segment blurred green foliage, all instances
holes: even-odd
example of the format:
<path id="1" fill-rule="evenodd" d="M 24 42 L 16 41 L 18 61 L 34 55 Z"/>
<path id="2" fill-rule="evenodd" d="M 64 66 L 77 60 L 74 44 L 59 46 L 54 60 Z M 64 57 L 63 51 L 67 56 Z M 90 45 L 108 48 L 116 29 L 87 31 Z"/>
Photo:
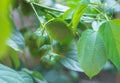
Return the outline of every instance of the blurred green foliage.
<path id="1" fill-rule="evenodd" d="M 3 56 L 6 50 L 6 41 L 10 34 L 11 28 L 10 22 L 8 17 L 9 11 L 9 6 L 11 5 L 9 5 L 11 1 L 12 0 L 1 0 L 0 5 L 0 20 L 1 18 L 0 23 L 0 57 Z"/>

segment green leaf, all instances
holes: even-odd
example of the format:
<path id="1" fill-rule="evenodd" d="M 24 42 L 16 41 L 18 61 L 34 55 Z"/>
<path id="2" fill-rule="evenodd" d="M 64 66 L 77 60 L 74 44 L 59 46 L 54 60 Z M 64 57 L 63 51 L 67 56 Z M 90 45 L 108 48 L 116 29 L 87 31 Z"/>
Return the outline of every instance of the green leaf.
<path id="1" fill-rule="evenodd" d="M 9 54 L 8 54 L 15 69 L 17 69 L 20 65 L 19 55 L 17 51 L 16 51 L 11 48 L 9 50 Z"/>
<path id="2" fill-rule="evenodd" d="M 84 71 L 80 68 L 80 66 L 78 60 L 77 54 L 75 50 L 74 51 L 70 51 L 70 52 L 66 54 L 64 58 L 60 60 L 60 63 L 65 67 L 71 70 L 82 72 Z"/>
<path id="3" fill-rule="evenodd" d="M 9 47 L 8 46 L 7 52 L 4 57 L 0 59 L 0 62 L 5 65 L 6 65 L 15 69 L 18 69 L 20 65 L 19 54 L 18 52 L 13 49 Z"/>
<path id="4" fill-rule="evenodd" d="M 90 1 L 93 1 L 91 0 L 81 0 L 81 3 L 84 4 L 90 4 Z"/>
<path id="5" fill-rule="evenodd" d="M 25 83 L 34 83 L 32 77 L 28 74 L 24 72 L 18 72 L 19 74 L 23 79 Z"/>
<path id="6" fill-rule="evenodd" d="M 45 25 L 47 31 L 50 36 L 50 37 L 59 42 L 62 44 L 66 44 L 70 42 L 71 42 L 72 38 L 73 38 L 73 34 L 69 27 L 67 26 L 67 22 L 66 24 L 63 20 L 59 19 L 54 19 L 50 21 Z"/>
<path id="7" fill-rule="evenodd" d="M 60 68 L 54 68 L 50 70 L 44 71 L 44 76 L 46 80 L 50 83 L 74 83 L 70 80 L 72 79 L 67 76 L 69 75 L 70 77 L 69 72 L 67 75 L 65 71 L 64 71 L 59 67 Z M 54 78 L 53 79 L 53 77 L 54 77 Z"/>
<path id="8" fill-rule="evenodd" d="M 74 9 L 68 9 L 68 11 L 67 9 L 65 13 L 64 11 L 63 18 L 64 19 L 72 19 L 73 13 L 74 13 Z"/>
<path id="9" fill-rule="evenodd" d="M 61 58 L 61 56 L 60 55 L 55 53 L 51 51 L 50 51 L 41 57 L 41 63 L 45 66 L 49 68 L 49 67 L 53 67 L 55 64 L 56 66 L 56 64 Z"/>
<path id="10" fill-rule="evenodd" d="M 37 82 L 40 83 L 47 83 L 47 82 L 39 72 L 35 71 L 32 73 L 32 75 Z"/>
<path id="11" fill-rule="evenodd" d="M 38 78 L 41 80 L 44 80 L 43 76 L 38 72 L 36 71 L 35 70 L 32 74 L 33 77 Z"/>
<path id="12" fill-rule="evenodd" d="M 100 35 L 99 34 L 99 33 L 92 30 L 86 30 L 82 35 L 78 42 L 78 46 L 77 44 L 78 48 L 77 46 L 79 60 L 80 66 L 83 70 L 85 73 L 86 74 L 91 78 L 97 74 L 98 74 L 105 64 L 107 59 L 106 56 L 104 45 Z"/>
<path id="13" fill-rule="evenodd" d="M 73 9 L 78 6 L 81 1 L 82 0 L 67 0 L 67 5 L 71 8 Z"/>
<path id="14" fill-rule="evenodd" d="M 26 70 L 25 68 L 21 70 L 26 73 L 31 75 L 37 83 L 47 83 L 47 82 L 41 74 L 42 73 L 40 73 L 36 71 L 31 71 L 27 69 Z"/>
<path id="15" fill-rule="evenodd" d="M 44 9 L 48 11 L 52 11 L 61 12 L 65 12 L 56 8 L 51 7 L 43 5 L 33 2 L 31 2 L 34 6 L 38 6 L 40 8 Z"/>
<path id="16" fill-rule="evenodd" d="M 10 34 L 10 31 L 11 27 L 10 29 L 11 25 L 9 24 L 8 13 L 8 7 L 10 0 L 5 1 L 7 0 L 2 0 L 0 3 L 0 20 L 1 18 L 0 23 L 0 57 L 5 53 L 6 49 L 6 41 Z"/>
<path id="17" fill-rule="evenodd" d="M 23 52 L 24 48 L 25 48 L 25 44 L 24 39 L 22 35 L 18 30 L 14 30 L 14 31 L 10 38 L 8 39 L 7 44 L 9 46 L 15 50 L 16 51 Z"/>
<path id="18" fill-rule="evenodd" d="M 22 77 L 15 71 L 1 64 L 0 65 L 0 83 L 25 83 Z"/>
<path id="19" fill-rule="evenodd" d="M 113 21 L 104 22 L 106 23 L 102 24 L 99 31 L 105 43 L 106 51 L 109 59 L 114 63 L 117 68 L 120 68 L 120 37 L 119 39 L 120 35 L 120 20 L 111 20 Z"/>
<path id="20" fill-rule="evenodd" d="M 78 24 L 81 17 L 86 10 L 87 6 L 86 4 L 81 4 L 76 10 L 73 16 L 73 18 L 71 22 L 73 27 L 72 26 L 73 30 L 73 31 L 77 29 L 76 28 Z"/>

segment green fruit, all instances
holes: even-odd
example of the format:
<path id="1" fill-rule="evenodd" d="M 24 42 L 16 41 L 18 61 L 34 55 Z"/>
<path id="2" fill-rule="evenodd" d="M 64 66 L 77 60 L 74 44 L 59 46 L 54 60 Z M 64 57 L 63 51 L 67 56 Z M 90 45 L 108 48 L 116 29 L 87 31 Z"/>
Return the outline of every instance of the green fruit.
<path id="1" fill-rule="evenodd" d="M 45 41 L 45 37 L 43 36 L 39 36 L 41 37 L 37 38 L 36 42 L 38 47 L 42 47 L 40 46 L 44 45 Z"/>
<path id="2" fill-rule="evenodd" d="M 63 20 L 59 19 L 54 19 L 50 21 L 45 25 L 47 31 L 50 36 L 50 37 L 59 42 L 62 44 L 66 44 L 70 42 L 72 40 L 73 36 L 73 34 L 69 27 L 67 26 L 67 22 L 66 24 Z"/>
<path id="3" fill-rule="evenodd" d="M 27 45 L 29 48 L 29 50 L 31 54 L 33 57 L 37 57 L 40 56 L 39 50 L 36 43 L 36 40 L 32 38 L 29 38 L 29 40 L 27 40 Z"/>
<path id="4" fill-rule="evenodd" d="M 31 44 L 29 47 L 30 52 L 32 56 L 36 58 L 40 57 L 40 58 L 49 51 L 50 47 L 50 45 L 44 45 L 39 48 L 37 46 L 34 42 L 32 43 Z"/>
<path id="5" fill-rule="evenodd" d="M 43 45 L 39 50 L 40 55 L 43 56 L 44 55 L 50 50 L 51 46 L 49 45 Z"/>
<path id="6" fill-rule="evenodd" d="M 70 51 L 71 47 L 71 43 L 63 45 L 59 44 L 61 43 L 55 42 L 53 45 L 54 52 L 63 56 L 65 54 L 69 51 Z"/>
<path id="7" fill-rule="evenodd" d="M 43 35 L 40 29 L 39 29 L 33 33 L 29 31 L 23 30 L 20 32 L 26 33 L 24 35 L 26 42 L 26 44 L 29 48 L 29 50 L 32 56 L 36 58 L 43 56 L 47 51 L 48 49 L 49 51 L 50 46 L 51 45 L 45 44 L 50 42 L 48 41 L 49 39 L 47 35 L 47 34 L 44 33 Z M 46 42 L 47 41 L 49 42 Z"/>
<path id="8" fill-rule="evenodd" d="M 40 47 L 45 44 L 50 44 L 50 40 L 47 34 L 47 33 L 44 32 L 44 34 L 40 28 L 38 29 L 33 33 L 32 38 L 36 40 L 37 46 Z"/>
<path id="9" fill-rule="evenodd" d="M 50 51 L 51 52 L 49 52 L 43 56 L 42 55 L 41 62 L 43 65 L 43 66 L 48 67 L 52 67 L 53 66 L 60 60 L 61 56 L 55 53 Z"/>

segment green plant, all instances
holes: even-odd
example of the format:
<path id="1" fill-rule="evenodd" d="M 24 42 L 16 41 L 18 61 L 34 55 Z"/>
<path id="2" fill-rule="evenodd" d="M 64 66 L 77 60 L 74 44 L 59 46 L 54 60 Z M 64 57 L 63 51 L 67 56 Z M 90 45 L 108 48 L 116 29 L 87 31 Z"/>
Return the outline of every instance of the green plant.
<path id="1" fill-rule="evenodd" d="M 10 66 L 16 70 L 19 70 L 19 72 L 8 68 L 2 65 L 0 67 L 0 74 L 4 71 L 6 75 L 8 71 L 8 78 L 2 77 L 0 77 L 0 82 L 4 83 L 5 79 L 7 79 L 7 81 L 11 81 L 11 83 L 14 81 L 22 83 L 47 83 L 47 81 L 42 77 L 47 73 L 46 71 L 51 69 L 55 72 L 56 69 L 60 69 L 64 68 L 62 66 L 74 71 L 83 72 L 90 78 L 91 78 L 99 73 L 103 68 L 107 61 L 109 61 L 114 64 L 117 69 L 119 69 L 120 67 L 120 45 L 119 47 L 120 41 L 120 20 L 115 18 L 114 16 L 116 13 L 112 7 L 108 8 L 106 5 L 106 1 L 98 0 L 66 0 L 67 4 L 65 5 L 69 7 L 70 8 L 65 11 L 58 9 L 54 7 L 50 7 L 36 3 L 40 1 L 28 0 L 20 0 L 20 2 L 18 5 L 20 9 L 18 9 L 21 17 L 21 20 L 24 21 L 23 16 L 26 15 L 36 17 L 35 22 L 35 23 L 31 24 L 28 28 L 24 27 L 24 22 L 22 28 L 23 29 L 18 30 L 15 28 L 13 28 L 12 34 L 9 38 L 7 42 L 8 50 L 11 53 L 5 54 L 10 56 L 6 60 L 10 59 L 10 63 L 5 63 L 5 61 L 1 59 L 1 63 L 3 63 Z M 31 56 L 32 60 L 38 60 L 38 62 L 33 64 L 32 68 L 30 67 L 31 70 L 25 69 L 23 69 L 26 65 L 25 66 L 26 60 L 21 60 L 27 58 L 23 55 L 28 55 L 25 53 L 27 53 L 25 49 L 28 49 L 29 53 L 30 53 L 28 58 L 28 60 Z M 5 46 L 1 45 L 4 44 L 6 37 L 0 41 L 0 43 L 1 48 Z M 15 75 L 19 77 L 13 81 L 10 77 L 14 78 Z M 19 58 L 17 53 L 22 53 L 23 56 Z M 26 9 L 30 7 L 30 11 L 26 13 L 25 9 Z M 32 63 L 29 59 L 27 63 Z M 2 54 L 2 51 L 0 49 L 0 54 Z M 0 25 L 2 27 L 5 25 L 1 24 Z M 23 3 L 25 7 L 23 9 Z M 12 17 L 10 21 L 13 21 Z M 41 67 L 38 70 L 37 67 Z M 10 32 L 7 32 L 7 36 L 8 34 Z M 11 73 L 15 73 L 13 74 L 11 76 Z M 33 28 L 33 26 L 35 27 L 37 28 Z M 0 38 L 2 38 L 1 35 Z"/>

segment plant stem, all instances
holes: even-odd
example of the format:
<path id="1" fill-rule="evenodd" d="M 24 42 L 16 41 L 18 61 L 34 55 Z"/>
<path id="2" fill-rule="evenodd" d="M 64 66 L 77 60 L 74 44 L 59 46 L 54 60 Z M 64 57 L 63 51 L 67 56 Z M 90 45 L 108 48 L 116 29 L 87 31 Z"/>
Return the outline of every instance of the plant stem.
<path id="1" fill-rule="evenodd" d="M 90 4 L 89 6 L 93 8 L 98 12 L 101 13 L 101 11 L 100 11 L 94 6 Z"/>
<path id="2" fill-rule="evenodd" d="M 41 22 L 39 18 L 39 16 L 33 4 L 31 3 L 33 2 L 30 3 L 38 19 L 42 27 L 42 36 L 45 30 L 45 27 Z M 51 49 L 53 52 L 52 41 L 52 40 L 50 36 L 49 35 L 51 44 Z"/>
<path id="3" fill-rule="evenodd" d="M 39 20 L 40 23 L 42 28 L 44 28 L 44 26 L 41 21 L 40 22 L 39 16 L 33 4 L 31 2 L 30 4 L 34 11 L 36 15 L 38 20 Z"/>
<path id="4" fill-rule="evenodd" d="M 104 16 L 107 21 L 109 21 L 109 19 L 106 13 L 104 13 L 97 9 L 96 7 L 89 5 L 89 6 L 93 8 L 97 11 L 102 15 Z"/>
<path id="5" fill-rule="evenodd" d="M 105 17 L 108 22 L 109 20 L 109 19 L 107 15 L 108 14 L 104 14 L 104 18 Z"/>

